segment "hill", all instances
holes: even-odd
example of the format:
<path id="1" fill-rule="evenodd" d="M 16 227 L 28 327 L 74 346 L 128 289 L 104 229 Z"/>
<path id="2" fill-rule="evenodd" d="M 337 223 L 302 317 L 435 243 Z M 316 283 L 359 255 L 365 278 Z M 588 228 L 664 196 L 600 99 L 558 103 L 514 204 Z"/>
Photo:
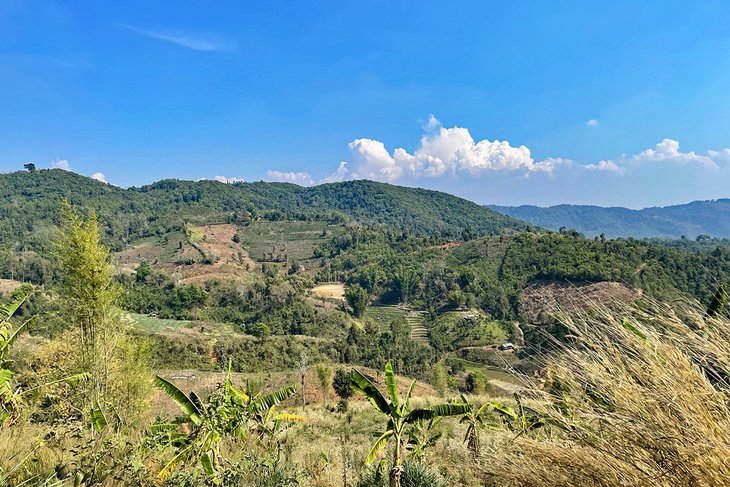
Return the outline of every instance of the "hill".
<path id="1" fill-rule="evenodd" d="M 363 224 L 382 224 L 424 235 L 461 235 L 466 229 L 481 234 L 499 234 L 506 230 L 519 230 L 525 227 L 523 223 L 463 199 L 441 192 L 397 186 L 369 181 L 352 181 L 304 187 L 286 183 L 270 183 L 264 182 L 225 184 L 214 181 L 198 181 L 164 180 L 143 187 L 125 189 L 105 184 L 77 174 L 56 169 L 0 174 L 0 243 L 22 242 L 29 248 L 42 248 L 53 229 L 60 197 L 66 197 L 76 206 L 96 209 L 105 227 L 109 243 L 118 250 L 132 240 L 182 228 L 187 223 L 199 224 L 226 223 L 244 224 L 254 220 L 319 220 L 333 222 L 354 221 Z"/>
<path id="2" fill-rule="evenodd" d="M 554 230 L 564 227 L 571 228 L 591 237 L 603 234 L 609 238 L 623 237 L 650 238 L 678 238 L 684 235 L 689 238 L 695 238 L 699 235 L 707 235 L 723 238 L 730 237 L 730 198 L 717 200 L 697 201 L 686 204 L 635 210 L 619 207 L 604 207 L 584 205 L 560 205 L 549 207 L 542 207 L 526 205 L 513 207 L 489 205 L 490 209 L 535 225 Z"/>

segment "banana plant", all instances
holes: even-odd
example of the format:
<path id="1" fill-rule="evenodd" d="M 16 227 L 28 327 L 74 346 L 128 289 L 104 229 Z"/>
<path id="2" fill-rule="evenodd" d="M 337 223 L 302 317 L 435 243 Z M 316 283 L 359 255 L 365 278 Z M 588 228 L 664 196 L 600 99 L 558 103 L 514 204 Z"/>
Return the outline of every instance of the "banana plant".
<path id="1" fill-rule="evenodd" d="M 385 397 L 371 381 L 356 369 L 351 370 L 350 385 L 353 390 L 368 400 L 375 408 L 386 416 L 388 421 L 386 431 L 373 434 L 377 437 L 366 459 L 366 464 L 370 464 L 375 460 L 391 438 L 394 444 L 392 465 L 389 476 L 390 487 L 401 487 L 403 439 L 406 434 L 406 429 L 420 421 L 429 421 L 437 417 L 452 416 L 466 413 L 471 406 L 467 404 L 451 403 L 441 404 L 425 408 L 410 409 L 410 401 L 416 382 L 412 382 L 404 400 L 400 399 L 392 365 L 389 361 L 385 366 L 385 379 L 389 400 Z"/>
<path id="2" fill-rule="evenodd" d="M 428 421 L 422 420 L 417 421 L 408 428 L 406 432 L 408 437 L 406 448 L 410 456 L 415 460 L 421 462 L 425 460 L 425 454 L 427 450 L 435 445 L 443 433 L 434 431 L 440 422 L 442 418 L 438 417 Z"/>
<path id="3" fill-rule="evenodd" d="M 14 372 L 9 368 L 11 363 L 8 359 L 12 347 L 20 335 L 29 329 L 36 319 L 32 317 L 15 328 L 10 320 L 28 298 L 30 294 L 24 294 L 0 307 L 0 426 L 10 422 L 18 413 L 18 406 L 23 396 L 36 391 L 42 388 L 61 383 L 65 383 L 72 386 L 90 380 L 92 375 L 85 373 L 80 373 L 24 390 L 13 387 Z"/>
<path id="4" fill-rule="evenodd" d="M 474 405 L 460 418 L 460 423 L 468 425 L 463 441 L 475 459 L 478 458 L 480 441 L 479 434 L 479 430 L 488 426 L 496 427 L 497 425 L 488 421 L 491 416 L 489 413 L 494 410 L 506 421 L 514 421 L 518 419 L 518 415 L 510 408 L 502 403 L 494 401 L 488 401 L 478 408 Z M 469 404 L 467 399 L 462 393 L 461 398 L 462 403 Z"/>
<path id="5" fill-rule="evenodd" d="M 301 416 L 275 413 L 275 406 L 296 393 L 296 388 L 291 386 L 266 394 L 251 394 L 250 389 L 246 392 L 234 387 L 231 377 L 229 363 L 229 370 L 224 383 L 203 402 L 193 391 L 187 395 L 170 382 L 157 376 L 154 383 L 178 404 L 184 414 L 174 422 L 155 424 L 147 430 L 148 443 L 154 446 L 172 446 L 175 450 L 175 455 L 158 474 L 160 481 L 168 478 L 178 467 L 198 461 L 206 475 L 215 479 L 217 473 L 220 454 L 220 442 L 225 437 L 244 440 L 252 431 L 260 441 L 267 435 L 275 435 L 283 422 L 304 420 Z M 181 432 L 179 426 L 185 424 L 187 432 Z"/>

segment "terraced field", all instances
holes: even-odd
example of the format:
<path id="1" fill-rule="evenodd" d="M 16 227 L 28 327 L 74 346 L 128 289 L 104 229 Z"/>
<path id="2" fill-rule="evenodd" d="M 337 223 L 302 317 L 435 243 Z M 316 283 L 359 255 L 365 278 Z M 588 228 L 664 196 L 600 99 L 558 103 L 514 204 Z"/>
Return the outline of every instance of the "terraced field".
<path id="1" fill-rule="evenodd" d="M 386 329 L 391 322 L 398 319 L 404 319 L 409 326 L 412 339 L 425 344 L 429 344 L 428 332 L 425 322 L 425 311 L 408 310 L 394 305 L 385 305 L 383 306 L 377 305 L 369 307 L 366 313 L 366 317 L 373 319 L 382 329 Z"/>

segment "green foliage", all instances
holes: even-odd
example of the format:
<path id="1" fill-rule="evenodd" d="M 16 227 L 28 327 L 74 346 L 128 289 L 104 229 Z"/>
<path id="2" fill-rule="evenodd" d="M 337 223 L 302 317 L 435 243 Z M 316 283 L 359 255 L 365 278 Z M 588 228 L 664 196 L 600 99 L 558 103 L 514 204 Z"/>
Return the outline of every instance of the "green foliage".
<path id="1" fill-rule="evenodd" d="M 403 440 L 408 428 L 425 421 L 431 421 L 438 417 L 451 416 L 463 414 L 469 410 L 471 406 L 467 404 L 452 403 L 436 405 L 428 408 L 410 409 L 410 403 L 411 397 L 416 381 L 413 381 L 404 399 L 400 399 L 397 388 L 397 384 L 392 366 L 389 361 L 385 366 L 385 379 L 388 392 L 389 400 L 378 390 L 368 378 L 354 368 L 351 373 L 350 384 L 353 390 L 365 398 L 379 411 L 385 415 L 388 420 L 386 430 L 381 433 L 376 433 L 377 439 L 371 448 L 366 460 L 366 464 L 370 464 L 375 460 L 386 445 L 391 437 L 394 441 L 393 458 L 390 476 L 390 487 L 401 487 Z"/>
<path id="2" fill-rule="evenodd" d="M 187 464 L 197 462 L 206 476 L 217 483 L 221 470 L 221 458 L 220 443 L 225 437 L 241 440 L 251 434 L 259 440 L 275 440 L 277 434 L 284 425 L 292 421 L 303 421 L 301 417 L 289 414 L 276 414 L 275 407 L 296 393 L 296 389 L 292 385 L 266 394 L 254 393 L 249 387 L 244 391 L 233 386 L 229 364 L 229 371 L 223 384 L 214 391 L 204 403 L 193 391 L 188 396 L 169 381 L 157 376 L 155 382 L 180 408 L 184 414 L 174 423 L 159 423 L 150 427 L 147 432 L 147 445 L 152 449 L 168 447 L 173 450 L 173 457 L 156 476 L 163 482 L 178 469 Z M 187 424 L 186 429 L 180 431 L 179 424 Z"/>
<path id="3" fill-rule="evenodd" d="M 721 284 L 718 288 L 708 309 L 708 315 L 712 317 L 724 314 L 725 305 L 727 301 L 728 297 L 728 292 L 726 284 Z"/>
<path id="4" fill-rule="evenodd" d="M 355 284 L 348 287 L 345 292 L 345 296 L 349 305 L 351 306 L 354 316 L 359 318 L 363 316 L 370 302 L 370 297 L 368 292 L 363 287 L 358 284 Z"/>
<path id="5" fill-rule="evenodd" d="M 351 397 L 353 392 L 350 386 L 350 373 L 345 370 L 340 368 L 336 370 L 332 383 L 332 386 L 335 392 L 342 400 L 346 400 Z"/>
<path id="6" fill-rule="evenodd" d="M 692 238 L 703 233 L 723 237 L 730 237 L 730 222 L 727 218 L 730 202 L 727 198 L 707 201 L 695 201 L 688 204 L 632 210 L 624 208 L 606 208 L 594 206 L 570 205 L 561 205 L 545 208 L 527 205 L 516 207 L 488 206 L 493 210 L 544 228 L 556 230 L 564 226 L 574 228 L 590 237 L 602 234 L 612 238 L 621 237 L 652 237 L 677 238 L 686 235 Z"/>

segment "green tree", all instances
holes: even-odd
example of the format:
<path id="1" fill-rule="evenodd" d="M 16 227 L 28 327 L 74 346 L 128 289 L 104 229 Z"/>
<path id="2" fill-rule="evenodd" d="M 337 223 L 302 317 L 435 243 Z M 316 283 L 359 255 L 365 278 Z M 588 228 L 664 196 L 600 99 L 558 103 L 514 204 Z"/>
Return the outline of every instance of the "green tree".
<path id="1" fill-rule="evenodd" d="M 718 316 L 723 314 L 724 310 L 728 297 L 728 292 L 726 284 L 721 284 L 718 288 L 708 309 L 708 315 L 712 317 Z"/>
<path id="2" fill-rule="evenodd" d="M 324 363 L 321 363 L 316 366 L 316 371 L 323 397 L 324 404 L 327 404 L 329 402 L 330 390 L 332 386 L 333 373 L 332 369 L 329 365 Z"/>
<path id="3" fill-rule="evenodd" d="M 27 171 L 32 172 L 36 171 L 36 167 L 34 163 L 28 163 L 24 164 L 24 167 Z"/>
<path id="4" fill-rule="evenodd" d="M 332 386 L 336 394 L 342 399 L 346 400 L 351 397 L 353 392 L 350 386 L 350 374 L 344 369 L 337 369 L 332 382 Z"/>
<path id="5" fill-rule="evenodd" d="M 69 359 L 76 360 L 76 372 L 91 374 L 90 389 L 83 397 L 87 409 L 111 406 L 119 412 L 134 416 L 143 408 L 149 383 L 145 360 L 144 345 L 128 336 L 124 331 L 118 304 L 121 294 L 108 248 L 101 243 L 98 220 L 95 211 L 91 211 L 86 219 L 79 216 L 67 200 L 62 200 L 60 207 L 61 223 L 54 246 L 54 253 L 57 260 L 58 289 L 65 315 L 75 332 L 72 337 L 78 345 L 78 353 Z"/>
<path id="6" fill-rule="evenodd" d="M 432 376 L 432 384 L 436 390 L 439 396 L 444 397 L 448 390 L 448 373 L 446 369 L 445 365 L 443 361 L 439 361 L 433 365 L 431 370 Z"/>
<path id="7" fill-rule="evenodd" d="M 367 291 L 363 287 L 358 284 L 353 284 L 346 289 L 345 296 L 347 301 L 353 311 L 353 315 L 359 318 L 363 316 L 370 303 L 370 297 Z"/>
<path id="8" fill-rule="evenodd" d="M 483 372 L 478 371 L 468 373 L 468 374 L 465 380 L 466 391 L 472 394 L 480 395 L 485 393 L 489 386 L 487 378 Z"/>
<path id="9" fill-rule="evenodd" d="M 420 421 L 429 421 L 438 417 L 458 415 L 466 413 L 471 406 L 466 404 L 452 403 L 435 405 L 428 408 L 410 409 L 410 401 L 416 381 L 412 382 L 404 400 L 399 399 L 396 381 L 392 366 L 389 361 L 385 366 L 385 379 L 390 401 L 376 388 L 368 378 L 355 369 L 351 371 L 350 384 L 352 389 L 368 400 L 375 408 L 386 416 L 388 420 L 385 432 L 377 433 L 378 438 L 371 448 L 366 460 L 366 464 L 371 464 L 386 445 L 390 438 L 394 439 L 393 459 L 390 474 L 390 487 L 401 487 L 402 465 L 402 453 L 404 437 L 407 433 L 406 429 Z"/>

